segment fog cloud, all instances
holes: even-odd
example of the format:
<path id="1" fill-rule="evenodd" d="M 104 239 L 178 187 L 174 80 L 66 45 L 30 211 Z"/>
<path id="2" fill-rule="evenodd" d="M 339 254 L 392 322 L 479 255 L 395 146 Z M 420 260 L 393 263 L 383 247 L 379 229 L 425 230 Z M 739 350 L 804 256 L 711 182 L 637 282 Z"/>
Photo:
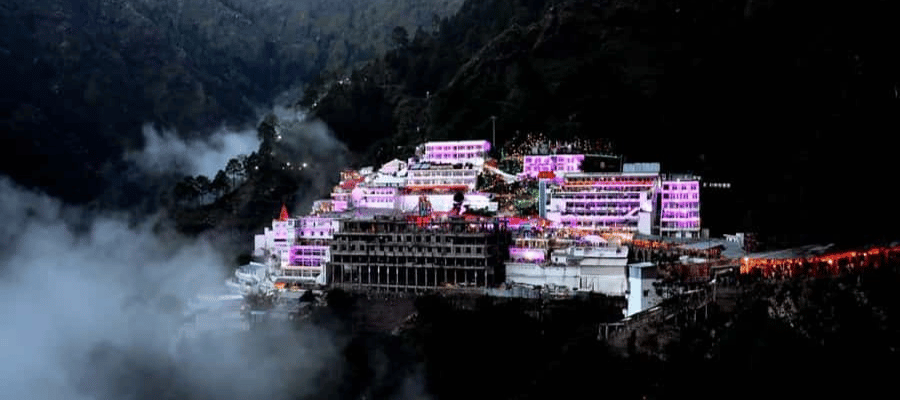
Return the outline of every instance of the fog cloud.
<path id="1" fill-rule="evenodd" d="M 226 262 L 209 240 L 184 238 L 168 230 L 156 217 L 133 224 L 115 215 L 95 215 L 61 203 L 41 193 L 29 192 L 0 176 L 0 217 L 4 222 L 0 235 L 5 244 L 0 255 L 0 388 L 5 398 L 28 399 L 143 399 L 186 398 L 233 399 L 258 398 L 277 399 L 311 393 L 316 388 L 312 380 L 335 361 L 335 343 L 328 334 L 311 327 L 300 332 L 286 328 L 266 331 L 263 337 L 235 330 L 215 329 L 186 348 L 174 346 L 185 321 L 185 311 L 198 294 L 219 288 L 228 273 Z"/>
<path id="2" fill-rule="evenodd" d="M 320 120 L 308 118 L 303 110 L 284 107 L 275 107 L 273 113 L 278 119 L 277 132 L 281 137 L 276 146 L 277 159 L 284 163 L 291 163 L 290 167 L 303 171 L 311 183 L 298 194 L 294 210 L 307 214 L 314 201 L 327 196 L 338 179 L 340 171 L 348 166 L 350 155 L 347 146 L 336 138 L 328 126 Z"/>
<path id="3" fill-rule="evenodd" d="M 146 172 L 156 174 L 177 173 L 183 175 L 204 175 L 210 178 L 214 177 L 218 170 L 224 169 L 230 159 L 242 154 L 250 154 L 258 149 L 259 143 L 255 129 L 238 130 L 220 129 L 204 139 L 184 139 L 174 132 L 166 130 L 160 131 L 148 124 L 143 127 L 145 145 L 143 150 L 130 152 L 125 155 L 125 159 L 134 162 Z"/>

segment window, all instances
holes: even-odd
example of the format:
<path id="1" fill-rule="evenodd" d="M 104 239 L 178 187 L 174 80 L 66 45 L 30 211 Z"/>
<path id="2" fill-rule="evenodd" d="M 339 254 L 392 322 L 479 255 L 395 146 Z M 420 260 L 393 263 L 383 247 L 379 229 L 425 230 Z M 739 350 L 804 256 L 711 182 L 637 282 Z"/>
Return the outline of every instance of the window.
<path id="1" fill-rule="evenodd" d="M 649 295 L 649 291 L 650 290 L 647 289 L 643 290 L 643 295 L 644 297 L 648 297 Z"/>

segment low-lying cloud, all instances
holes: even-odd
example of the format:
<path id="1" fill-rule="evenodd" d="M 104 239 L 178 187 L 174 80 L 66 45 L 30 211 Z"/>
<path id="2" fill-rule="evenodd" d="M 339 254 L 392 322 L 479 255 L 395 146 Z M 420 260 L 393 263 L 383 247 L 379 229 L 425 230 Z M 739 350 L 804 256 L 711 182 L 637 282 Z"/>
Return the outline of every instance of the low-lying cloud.
<path id="1" fill-rule="evenodd" d="M 220 288 L 228 272 L 227 263 L 209 240 L 183 238 L 152 217 L 135 223 L 113 215 L 97 215 L 63 204 L 43 194 L 25 190 L 0 175 L 0 217 L 4 222 L 0 235 L 4 243 L 0 257 L 0 389 L 5 397 L 20 399 L 133 399 L 206 398 L 210 399 L 293 398 L 315 392 L 314 378 L 335 363 L 335 345 L 331 336 L 313 327 L 299 331 L 286 328 L 266 331 L 263 338 L 252 332 L 214 330 L 175 354 L 173 350 L 185 321 L 185 311 L 196 295 Z"/>
<path id="2" fill-rule="evenodd" d="M 160 131 L 148 124 L 143 126 L 143 135 L 146 143 L 142 150 L 129 152 L 125 156 L 126 160 L 134 162 L 144 171 L 153 174 L 177 173 L 183 175 L 204 175 L 210 178 L 214 177 L 218 170 L 223 170 L 230 159 L 243 154 L 250 154 L 258 149 L 259 143 L 255 129 L 238 130 L 220 129 L 204 139 L 182 139 L 175 131 L 165 130 Z"/>
<path id="3" fill-rule="evenodd" d="M 272 113 L 277 117 L 278 125 L 276 130 L 280 137 L 275 146 L 276 156 L 280 162 L 292 164 L 287 168 L 295 168 L 302 171 L 310 183 L 298 195 L 294 209 L 302 213 L 308 212 L 313 201 L 326 197 L 338 179 L 340 171 L 348 166 L 350 153 L 346 145 L 337 139 L 328 126 L 320 120 L 308 118 L 303 111 L 295 108 L 275 107 Z"/>

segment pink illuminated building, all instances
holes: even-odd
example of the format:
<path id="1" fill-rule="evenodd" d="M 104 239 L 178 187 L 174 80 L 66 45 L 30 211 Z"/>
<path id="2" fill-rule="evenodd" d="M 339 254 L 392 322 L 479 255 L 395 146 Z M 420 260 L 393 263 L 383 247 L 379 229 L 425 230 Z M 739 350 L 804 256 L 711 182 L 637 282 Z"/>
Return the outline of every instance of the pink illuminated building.
<path id="1" fill-rule="evenodd" d="M 546 256 L 549 250 L 549 243 L 547 239 L 540 238 L 518 237 L 509 248 L 509 262 L 516 263 L 530 263 L 541 264 L 546 261 Z"/>
<path id="2" fill-rule="evenodd" d="M 310 282 L 324 279 L 323 271 L 330 255 L 329 244 L 338 228 L 338 221 L 333 218 L 314 216 L 305 216 L 298 218 L 291 218 L 283 214 L 279 219 L 273 221 L 272 229 L 266 228 L 263 234 L 256 235 L 254 256 L 266 259 L 267 263 L 281 274 L 284 278 Z"/>
<path id="3" fill-rule="evenodd" d="M 474 165 L 483 165 L 486 157 L 491 148 L 490 142 L 485 140 L 470 140 L 468 141 L 454 141 L 428 142 L 424 144 L 424 153 L 421 161 L 442 164 L 460 164 L 470 163 Z"/>
<path id="4" fill-rule="evenodd" d="M 295 220 L 295 228 L 296 238 L 290 249 L 288 263 L 282 267 L 282 275 L 287 278 L 293 278 L 303 281 L 324 281 L 325 264 L 330 258 L 330 243 L 339 228 L 339 221 L 333 218 L 312 216 L 305 216 Z"/>
<path id="5" fill-rule="evenodd" d="M 659 173 L 643 172 L 633 173 L 581 173 L 567 174 L 561 184 L 553 185 L 547 189 L 549 193 L 547 201 L 546 218 L 565 227 L 592 232 L 620 231 L 647 234 L 651 234 L 655 223 L 654 207 L 660 185 Z"/>
<path id="6" fill-rule="evenodd" d="M 666 237 L 689 238 L 698 238 L 700 233 L 700 209 L 699 190 L 700 184 L 698 180 L 670 180 L 662 182 L 661 198 L 660 235 Z"/>
<path id="7" fill-rule="evenodd" d="M 525 155 L 523 161 L 523 171 L 519 176 L 527 176 L 532 178 L 536 178 L 540 172 L 553 172 L 557 177 L 566 173 L 581 172 L 581 165 L 585 156 L 582 154 L 560 154 L 558 155 Z"/>
<path id="8" fill-rule="evenodd" d="M 398 195 L 398 188 L 394 187 L 385 187 L 377 186 L 373 187 L 365 186 L 359 186 L 352 191 L 352 197 L 354 206 L 358 208 L 368 208 L 391 209 L 396 207 Z"/>
<path id="9" fill-rule="evenodd" d="M 545 218 L 563 226 L 589 232 L 626 232 L 677 238 L 696 238 L 700 236 L 700 219 L 699 178 L 694 176 L 667 176 L 659 172 L 659 164 L 654 163 L 626 164 L 623 172 L 609 173 L 567 173 L 561 182 L 550 182 L 543 197 Z"/>
<path id="10" fill-rule="evenodd" d="M 474 190 L 476 186 L 479 170 L 468 168 L 451 168 L 445 165 L 433 165 L 426 163 L 422 163 L 411 167 L 408 171 L 406 186 L 409 189 L 425 189 L 444 188 L 452 190 Z"/>

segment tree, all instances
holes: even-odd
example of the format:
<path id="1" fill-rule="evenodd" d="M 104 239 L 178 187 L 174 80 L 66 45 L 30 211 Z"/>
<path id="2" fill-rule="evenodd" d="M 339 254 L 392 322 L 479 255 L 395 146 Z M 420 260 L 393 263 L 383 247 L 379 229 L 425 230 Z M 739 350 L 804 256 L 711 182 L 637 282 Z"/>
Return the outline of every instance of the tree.
<path id="1" fill-rule="evenodd" d="M 211 193 L 211 182 L 208 177 L 202 175 L 198 175 L 195 179 L 195 183 L 201 202 L 204 202 L 205 198 L 205 195 Z"/>
<path id="2" fill-rule="evenodd" d="M 184 203 L 192 197 L 192 189 L 191 184 L 186 180 L 188 179 L 183 179 L 175 184 L 173 192 L 176 202 L 180 204 Z"/>
<path id="3" fill-rule="evenodd" d="M 392 40 L 397 46 L 402 48 L 407 46 L 409 42 L 408 33 L 404 27 L 400 26 L 396 26 L 393 30 L 391 36 Z"/>
<path id="4" fill-rule="evenodd" d="M 243 168 L 245 177 L 249 177 L 254 176 L 260 165 L 260 157 L 255 151 L 248 156 L 243 158 Z"/>
<path id="5" fill-rule="evenodd" d="M 211 185 L 211 189 L 215 192 L 217 198 L 221 197 L 224 193 L 228 191 L 230 187 L 229 186 L 228 178 L 224 170 L 219 170 L 216 175 Z"/>
<path id="6" fill-rule="evenodd" d="M 231 158 L 228 162 L 225 170 L 227 174 L 231 176 L 232 180 L 232 187 L 236 187 L 236 178 L 241 172 L 243 168 L 242 164 L 238 158 Z"/>
<path id="7" fill-rule="evenodd" d="M 184 199 L 194 200 L 198 197 L 200 193 L 198 188 L 198 184 L 195 178 L 190 176 L 186 176 L 180 183 L 183 191 Z"/>
<path id="8" fill-rule="evenodd" d="M 432 31 L 433 35 L 437 36 L 440 32 L 441 20 L 438 15 L 433 13 L 432 16 Z"/>

